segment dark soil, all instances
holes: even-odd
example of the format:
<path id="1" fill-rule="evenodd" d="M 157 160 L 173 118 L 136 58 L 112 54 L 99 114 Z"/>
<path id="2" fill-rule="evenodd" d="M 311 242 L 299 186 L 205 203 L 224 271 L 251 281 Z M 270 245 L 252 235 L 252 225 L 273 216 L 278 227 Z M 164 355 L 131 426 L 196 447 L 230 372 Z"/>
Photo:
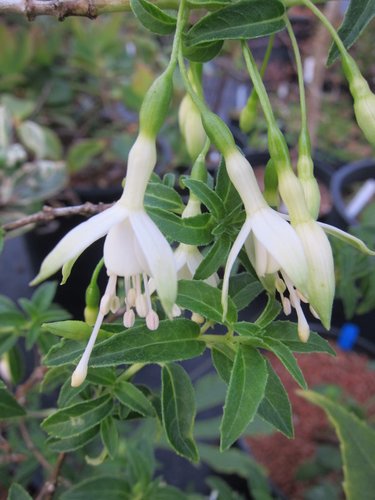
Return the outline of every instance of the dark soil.
<path id="1" fill-rule="evenodd" d="M 301 464 L 311 459 L 314 455 L 318 444 L 336 442 L 336 437 L 323 410 L 309 403 L 295 392 L 298 386 L 278 360 L 272 357 L 271 362 L 282 380 L 291 400 L 295 430 L 295 440 L 290 440 L 280 433 L 275 433 L 269 436 L 249 438 L 247 440 L 256 459 L 266 467 L 272 480 L 280 490 L 293 500 L 301 500 L 306 485 L 295 480 L 295 474 Z M 335 346 L 337 356 L 333 357 L 323 354 L 297 355 L 298 362 L 310 389 L 327 384 L 338 385 L 343 388 L 344 393 L 362 405 L 369 403 L 375 392 L 375 372 L 369 365 L 369 359 L 365 355 L 342 351 Z M 374 402 L 372 398 L 372 408 L 368 408 L 369 414 L 374 415 Z"/>

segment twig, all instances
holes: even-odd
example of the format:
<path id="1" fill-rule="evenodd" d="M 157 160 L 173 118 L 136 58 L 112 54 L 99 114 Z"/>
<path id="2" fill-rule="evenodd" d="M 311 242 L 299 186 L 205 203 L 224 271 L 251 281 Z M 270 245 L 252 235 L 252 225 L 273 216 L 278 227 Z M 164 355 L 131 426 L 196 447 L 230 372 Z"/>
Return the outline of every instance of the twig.
<path id="1" fill-rule="evenodd" d="M 0 466 L 6 465 L 12 463 L 21 463 L 27 460 L 28 457 L 24 454 L 18 453 L 11 453 L 6 455 L 0 456 Z"/>
<path id="2" fill-rule="evenodd" d="M 45 15 L 57 17 L 61 21 L 70 16 L 79 16 L 94 19 L 99 15 L 105 13 L 130 11 L 130 0 L 0 0 L 0 14 L 13 13 L 25 15 L 30 22 L 38 16 Z M 158 6 L 166 8 L 176 8 L 178 5 L 178 0 L 155 0 Z"/>
<path id="3" fill-rule="evenodd" d="M 8 232 L 32 224 L 50 221 L 60 217 L 65 217 L 75 215 L 92 215 L 103 211 L 113 205 L 100 203 L 98 205 L 87 202 L 81 205 L 65 207 L 56 207 L 44 206 L 41 211 L 31 215 L 23 217 L 17 220 L 3 225 L 3 231 Z"/>
<path id="4" fill-rule="evenodd" d="M 41 466 L 52 474 L 52 467 L 50 464 L 39 450 L 34 444 L 30 436 L 25 424 L 22 420 L 19 424 L 19 429 L 21 433 L 22 437 L 27 448 L 34 456 Z"/>
<path id="5" fill-rule="evenodd" d="M 54 468 L 49 479 L 45 482 L 36 499 L 37 500 L 51 500 L 56 489 L 59 477 L 60 471 L 64 461 L 65 457 L 65 453 L 60 453 L 58 457 Z"/>
<path id="6" fill-rule="evenodd" d="M 44 366 L 37 366 L 26 381 L 16 389 L 16 399 L 21 405 L 25 403 L 27 393 L 36 385 L 43 379 L 44 375 L 48 368 Z"/>

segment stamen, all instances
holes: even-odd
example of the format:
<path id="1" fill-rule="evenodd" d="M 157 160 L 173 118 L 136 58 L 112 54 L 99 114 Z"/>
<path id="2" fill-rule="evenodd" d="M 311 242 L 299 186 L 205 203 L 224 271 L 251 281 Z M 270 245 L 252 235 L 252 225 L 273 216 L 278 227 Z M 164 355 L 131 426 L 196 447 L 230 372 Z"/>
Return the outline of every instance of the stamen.
<path id="1" fill-rule="evenodd" d="M 290 300 L 282 295 L 281 294 L 281 298 L 283 309 L 283 311 L 286 316 L 289 316 L 291 313 L 291 304 Z"/>
<path id="2" fill-rule="evenodd" d="M 99 309 L 101 313 L 102 313 L 104 317 L 110 311 L 111 307 L 112 300 L 115 295 L 116 291 L 117 276 L 112 274 L 108 276 L 110 277 L 109 278 L 105 292 L 100 302 L 100 306 Z"/>
<path id="3" fill-rule="evenodd" d="M 142 295 L 137 296 L 135 305 L 137 313 L 141 318 L 145 318 L 147 314 L 148 310 L 147 309 L 147 305 L 146 298 L 144 294 L 140 294 Z"/>
<path id="4" fill-rule="evenodd" d="M 172 308 L 172 317 L 178 317 L 180 316 L 182 312 L 180 308 L 176 305 L 178 304 L 174 304 Z"/>
<path id="5" fill-rule="evenodd" d="M 296 292 L 298 296 L 303 303 L 307 303 L 309 302 L 307 298 L 298 290 L 296 290 Z"/>
<path id="6" fill-rule="evenodd" d="M 148 279 L 146 274 L 144 272 L 143 274 L 143 280 L 145 295 L 147 308 L 148 312 L 152 310 L 152 306 L 150 292 L 148 284 Z"/>
<path id="7" fill-rule="evenodd" d="M 320 320 L 320 318 L 318 314 L 312 306 L 310 304 L 309 308 L 311 313 L 316 319 Z"/>
<path id="8" fill-rule="evenodd" d="M 115 295 L 112 299 L 111 301 L 110 308 L 111 312 L 114 314 L 120 309 L 120 305 L 121 306 L 119 297 Z"/>
<path id="9" fill-rule="evenodd" d="M 159 318 L 157 314 L 154 310 L 151 309 L 147 314 L 146 317 L 146 324 L 149 330 L 155 330 L 158 328 L 159 324 Z"/>
<path id="10" fill-rule="evenodd" d="M 123 323 L 126 328 L 130 328 L 134 325 L 135 321 L 135 315 L 133 309 L 128 309 L 124 314 L 123 319 Z"/>
<path id="11" fill-rule="evenodd" d="M 197 324 L 201 324 L 204 323 L 205 319 L 203 316 L 198 313 L 194 313 L 193 311 L 191 318 L 191 320 L 197 323 Z"/>

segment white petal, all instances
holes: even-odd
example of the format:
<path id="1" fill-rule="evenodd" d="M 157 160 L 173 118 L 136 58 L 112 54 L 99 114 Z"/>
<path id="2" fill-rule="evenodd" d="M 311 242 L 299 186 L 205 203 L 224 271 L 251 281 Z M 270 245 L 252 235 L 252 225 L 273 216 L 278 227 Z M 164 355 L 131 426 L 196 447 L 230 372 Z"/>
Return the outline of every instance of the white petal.
<path id="1" fill-rule="evenodd" d="M 149 270 L 148 274 L 154 279 L 159 298 L 167 314 L 170 315 L 177 296 L 177 274 L 175 261 L 172 250 L 167 241 L 155 224 L 145 212 L 140 211 L 130 213 L 129 219 L 138 243 L 140 249 L 147 264 Z"/>
<path id="2" fill-rule="evenodd" d="M 128 217 L 110 229 L 104 243 L 104 263 L 109 273 L 124 277 L 130 277 L 147 271 L 148 275 L 150 271 L 147 267 L 142 251 L 139 250 L 135 233 Z"/>
<path id="3" fill-rule="evenodd" d="M 34 285 L 44 280 L 53 274 L 67 262 L 79 255 L 90 245 L 95 241 L 104 236 L 112 226 L 118 223 L 127 216 L 128 210 L 116 202 L 116 204 L 103 212 L 92 217 L 88 220 L 78 225 L 68 233 L 64 237 L 57 245 L 47 256 L 43 262 L 39 273 L 30 284 Z"/>
<path id="4" fill-rule="evenodd" d="M 223 281 L 222 292 L 221 300 L 223 309 L 223 316 L 225 319 L 228 305 L 228 296 L 229 280 L 232 268 L 239 253 L 246 240 L 247 239 L 252 228 L 251 225 L 251 218 L 247 218 L 238 235 L 229 253 L 226 264 Z"/>
<path id="5" fill-rule="evenodd" d="M 258 210 L 251 218 L 251 224 L 254 235 L 263 245 L 274 259 L 286 273 L 295 285 L 302 293 L 307 294 L 307 262 L 301 242 L 298 236 L 292 226 L 280 217 L 278 213 L 269 208 Z"/>
<path id="6" fill-rule="evenodd" d="M 311 305 L 319 316 L 325 328 L 329 329 L 335 288 L 334 265 L 331 247 L 327 237 L 321 227 L 315 221 L 311 220 L 310 221 L 296 225 L 296 230 L 302 242 L 307 261 L 309 274 L 308 279 L 308 293 L 303 293 L 308 299 Z"/>
<path id="7" fill-rule="evenodd" d="M 333 226 L 324 223 L 318 222 L 319 226 L 327 233 L 339 239 L 352 246 L 358 250 L 366 254 L 371 255 L 375 255 L 375 251 L 370 250 L 363 241 L 356 237 L 348 233 Z"/>

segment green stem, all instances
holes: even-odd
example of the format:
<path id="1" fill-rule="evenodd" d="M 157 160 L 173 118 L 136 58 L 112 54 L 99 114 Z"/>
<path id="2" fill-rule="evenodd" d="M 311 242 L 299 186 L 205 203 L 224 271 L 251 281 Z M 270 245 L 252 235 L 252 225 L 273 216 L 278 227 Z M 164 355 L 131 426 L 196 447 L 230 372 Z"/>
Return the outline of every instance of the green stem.
<path id="1" fill-rule="evenodd" d="M 276 34 L 271 34 L 269 40 L 264 58 L 261 66 L 260 73 L 261 77 L 263 78 L 271 55 L 274 43 L 275 35 Z"/>
<path id="2" fill-rule="evenodd" d="M 121 374 L 118 378 L 119 381 L 123 380 L 126 381 L 130 379 L 143 368 L 146 364 L 147 363 L 135 363 L 132 365 Z"/>
<path id="3" fill-rule="evenodd" d="M 176 29 L 174 37 L 171 55 L 170 61 L 167 68 L 171 70 L 169 71 L 174 71 L 175 67 L 176 67 L 180 50 L 182 36 L 186 21 L 188 11 L 186 7 L 186 0 L 181 0 L 180 3 L 177 18 Z"/>
<path id="4" fill-rule="evenodd" d="M 98 263 L 92 275 L 91 282 L 96 284 L 98 279 L 99 274 L 104 264 L 104 258 L 102 258 Z"/>
<path id="5" fill-rule="evenodd" d="M 302 0 L 304 5 L 310 9 L 322 23 L 330 33 L 339 50 L 341 54 L 345 56 L 348 53 L 340 37 L 335 29 L 330 22 L 321 11 L 319 8 L 317 8 L 311 0 Z"/>
<path id="6" fill-rule="evenodd" d="M 286 15 L 285 17 L 285 21 L 288 33 L 291 40 L 293 51 L 297 69 L 297 73 L 298 81 L 300 102 L 301 120 L 301 130 L 307 130 L 307 119 L 306 100 L 304 84 L 304 79 L 302 63 L 301 56 L 297 41 L 291 24 Z"/>

